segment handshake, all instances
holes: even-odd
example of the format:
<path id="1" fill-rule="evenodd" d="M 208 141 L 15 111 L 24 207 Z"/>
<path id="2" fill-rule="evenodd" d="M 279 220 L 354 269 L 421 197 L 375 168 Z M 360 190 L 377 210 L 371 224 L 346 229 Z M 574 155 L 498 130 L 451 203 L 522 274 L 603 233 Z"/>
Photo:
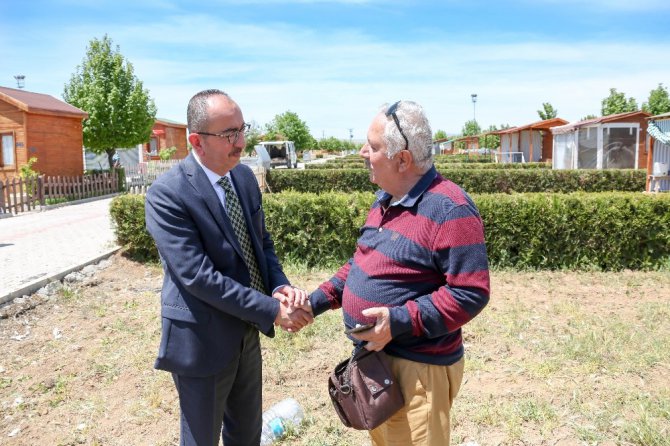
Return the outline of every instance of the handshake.
<path id="1" fill-rule="evenodd" d="M 304 327 L 313 322 L 314 318 L 311 305 L 306 291 L 287 285 L 283 285 L 272 296 L 280 301 L 280 309 L 275 319 L 275 325 L 278 325 L 286 331 L 294 333 L 299 331 Z"/>

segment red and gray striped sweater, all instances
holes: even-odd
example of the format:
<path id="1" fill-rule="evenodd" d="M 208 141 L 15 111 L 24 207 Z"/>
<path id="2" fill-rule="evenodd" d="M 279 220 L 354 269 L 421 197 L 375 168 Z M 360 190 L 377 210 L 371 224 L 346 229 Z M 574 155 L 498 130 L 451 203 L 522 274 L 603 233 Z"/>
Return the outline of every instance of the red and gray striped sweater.
<path id="1" fill-rule="evenodd" d="M 327 310 L 342 307 L 345 326 L 376 322 L 360 314 L 363 309 L 384 306 L 390 307 L 392 340 L 384 349 L 388 354 L 424 363 L 447 365 L 453 364 L 463 356 L 461 328 L 484 308 L 489 301 L 490 283 L 483 225 L 477 209 L 469 196 L 456 184 L 441 177 L 433 166 L 406 196 L 396 203 L 389 205 L 390 195 L 383 191 L 379 192 L 361 232 L 354 255 L 330 280 L 322 284 L 310 297 L 315 316 Z"/>

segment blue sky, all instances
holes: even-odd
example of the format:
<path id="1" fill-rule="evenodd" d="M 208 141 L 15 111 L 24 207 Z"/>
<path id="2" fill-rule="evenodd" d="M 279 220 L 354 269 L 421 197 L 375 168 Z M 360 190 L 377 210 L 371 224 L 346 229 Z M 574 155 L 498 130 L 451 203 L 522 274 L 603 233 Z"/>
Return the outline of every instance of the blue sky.
<path id="1" fill-rule="evenodd" d="M 14 74 L 26 75 L 26 89 L 60 98 L 65 84 L 83 59 L 89 40 L 108 34 L 133 67 L 157 104 L 159 117 L 185 122 L 185 106 L 193 93 L 210 87 L 227 91 L 241 106 L 246 120 L 263 125 L 288 109 L 298 114 L 316 138 L 333 136 L 348 139 L 351 128 L 354 140 L 364 140 L 369 122 L 381 104 L 402 99 L 416 100 L 426 108 L 433 129 L 457 134 L 474 112 L 481 127 L 500 124 L 521 125 L 539 120 L 536 110 L 549 101 L 569 122 L 600 111 L 600 103 L 612 86 L 643 103 L 660 82 L 670 87 L 670 0 L 523 0 L 495 1 L 467 0 L 418 1 L 404 0 L 204 0 L 197 2 L 162 0 L 136 1 L 118 0 L 5 0 L 0 5 L 0 86 L 15 87 Z M 479 95 L 474 111 L 470 94 Z"/>

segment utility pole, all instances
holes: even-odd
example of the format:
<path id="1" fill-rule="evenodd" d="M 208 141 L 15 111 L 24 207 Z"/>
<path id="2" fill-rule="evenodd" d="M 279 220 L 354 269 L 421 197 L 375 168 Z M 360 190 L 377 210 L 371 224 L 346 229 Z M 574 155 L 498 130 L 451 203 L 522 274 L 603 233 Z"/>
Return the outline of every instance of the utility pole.
<path id="1" fill-rule="evenodd" d="M 471 97 L 473 105 L 473 121 L 476 122 L 476 112 L 475 108 L 477 100 L 477 95 L 478 94 L 474 93 L 470 95 L 472 96 Z"/>

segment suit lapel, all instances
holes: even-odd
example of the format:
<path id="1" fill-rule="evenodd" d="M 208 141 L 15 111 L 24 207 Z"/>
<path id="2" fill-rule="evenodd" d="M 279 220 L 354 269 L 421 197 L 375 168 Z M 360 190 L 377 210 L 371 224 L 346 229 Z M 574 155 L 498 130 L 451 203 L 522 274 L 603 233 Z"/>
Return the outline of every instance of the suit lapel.
<path id="1" fill-rule="evenodd" d="M 207 176 L 194 158 L 193 154 L 189 154 L 182 163 L 183 169 L 189 181 L 197 193 L 201 196 L 209 211 L 220 228 L 223 234 L 239 255 L 243 258 L 243 254 L 231 223 L 224 209 Z M 245 219 L 247 219 L 246 215 L 249 211 L 245 211 Z"/>

